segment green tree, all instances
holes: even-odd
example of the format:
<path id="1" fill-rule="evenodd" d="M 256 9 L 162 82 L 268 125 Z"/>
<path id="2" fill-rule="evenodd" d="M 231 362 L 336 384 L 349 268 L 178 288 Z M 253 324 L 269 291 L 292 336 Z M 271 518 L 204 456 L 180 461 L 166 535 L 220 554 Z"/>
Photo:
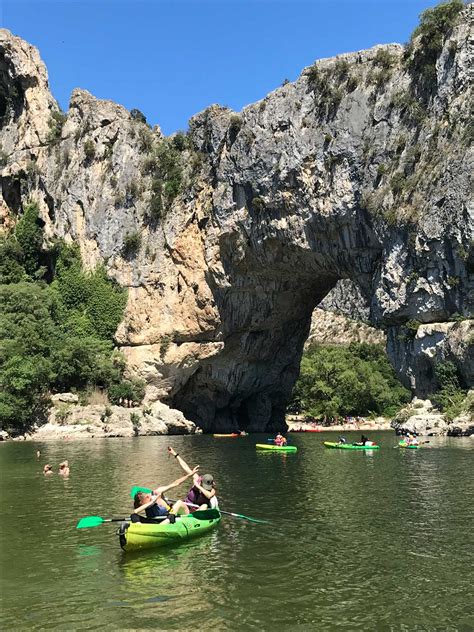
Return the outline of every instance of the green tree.
<path id="1" fill-rule="evenodd" d="M 348 347 L 315 345 L 305 352 L 302 359 L 299 378 L 295 386 L 290 406 L 292 410 L 297 409 L 315 416 L 362 415 L 373 413 L 390 415 L 395 413 L 404 401 L 409 401 L 409 392 L 398 382 L 382 347 L 365 343 L 353 343 Z"/>

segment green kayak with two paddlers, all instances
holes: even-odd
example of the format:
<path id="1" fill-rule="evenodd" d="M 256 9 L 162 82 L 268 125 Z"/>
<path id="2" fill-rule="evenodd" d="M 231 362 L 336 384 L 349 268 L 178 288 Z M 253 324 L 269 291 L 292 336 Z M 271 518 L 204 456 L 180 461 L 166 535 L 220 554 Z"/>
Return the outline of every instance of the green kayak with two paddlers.
<path id="1" fill-rule="evenodd" d="M 370 445 L 364 444 L 365 445 L 360 444 L 332 442 L 324 442 L 324 446 L 327 448 L 349 450 L 369 450 L 380 449 L 380 446 L 375 444 Z"/>
<path id="2" fill-rule="evenodd" d="M 149 522 L 123 522 L 118 531 L 121 548 L 126 552 L 160 547 L 170 544 L 177 544 L 183 541 L 200 535 L 216 527 L 222 518 L 219 509 L 207 509 L 184 515 L 177 515 L 173 523 L 162 524 Z"/>

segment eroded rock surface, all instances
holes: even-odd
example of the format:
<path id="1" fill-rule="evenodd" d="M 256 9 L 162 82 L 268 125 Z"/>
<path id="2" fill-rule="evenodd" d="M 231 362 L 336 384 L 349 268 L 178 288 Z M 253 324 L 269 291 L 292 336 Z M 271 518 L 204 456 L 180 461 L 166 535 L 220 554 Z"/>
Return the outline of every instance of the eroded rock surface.
<path id="1" fill-rule="evenodd" d="M 468 137 L 471 58 L 469 35 L 470 5 L 447 38 L 437 63 L 435 88 L 430 98 L 418 97 L 400 45 L 391 45 L 326 59 L 303 71 L 299 79 L 278 89 L 239 114 L 215 105 L 192 118 L 186 142 L 175 140 L 172 166 L 157 172 L 153 162 L 165 141 L 158 127 L 152 130 L 122 107 L 78 89 L 73 92 L 67 116 L 62 121 L 48 88 L 46 71 L 35 48 L 2 29 L 0 36 L 2 187 L 1 216 L 5 227 L 11 225 L 29 197 L 38 201 L 47 236 L 77 242 L 88 267 L 104 262 L 110 275 L 130 291 L 125 316 L 115 336 L 134 373 L 147 379 L 147 402 L 161 398 L 207 430 L 241 427 L 253 430 L 283 428 L 286 403 L 295 380 L 314 309 L 341 278 L 350 280 L 370 307 L 367 319 L 387 329 L 391 356 L 402 378 L 415 390 L 429 390 L 433 383 L 403 329 L 408 322 L 445 323 L 455 314 L 464 318 L 472 313 L 472 207 L 470 195 L 471 154 Z M 141 239 L 136 253 L 124 252 L 126 236 L 138 232 Z"/>
<path id="2" fill-rule="evenodd" d="M 171 409 L 161 402 L 157 401 L 152 404 L 140 407 L 128 408 L 117 406 L 92 405 L 80 406 L 69 397 L 55 396 L 54 405 L 50 410 L 48 422 L 36 429 L 27 437 L 36 440 L 101 438 L 164 435 L 194 434 L 199 431 L 195 424 L 186 419 L 180 411 Z M 74 395 L 69 393 L 64 395 L 69 396 Z"/>

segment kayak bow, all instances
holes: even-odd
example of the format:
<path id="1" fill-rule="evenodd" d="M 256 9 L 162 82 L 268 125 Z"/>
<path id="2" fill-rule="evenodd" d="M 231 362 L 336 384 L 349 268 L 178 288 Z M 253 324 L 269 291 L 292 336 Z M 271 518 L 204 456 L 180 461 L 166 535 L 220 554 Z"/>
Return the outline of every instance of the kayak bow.
<path id="1" fill-rule="evenodd" d="M 413 449 L 417 449 L 420 447 L 419 444 L 407 444 L 404 442 L 399 442 L 398 447 L 400 448 Z"/>

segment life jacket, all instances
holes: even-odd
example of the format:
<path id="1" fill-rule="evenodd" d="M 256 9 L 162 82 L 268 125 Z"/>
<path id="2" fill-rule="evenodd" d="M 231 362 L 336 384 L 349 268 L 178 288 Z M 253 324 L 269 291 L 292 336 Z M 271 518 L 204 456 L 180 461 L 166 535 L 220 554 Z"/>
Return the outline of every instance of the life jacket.
<path id="1" fill-rule="evenodd" d="M 146 509 L 145 510 L 145 514 L 147 518 L 154 518 L 163 516 L 167 515 L 170 509 L 169 505 L 166 504 L 166 508 L 165 506 L 155 502 L 155 503 Z"/>
<path id="2" fill-rule="evenodd" d="M 193 486 L 189 491 L 186 498 L 185 502 L 193 504 L 200 506 L 206 504 L 210 508 L 217 508 L 218 504 L 217 502 L 217 498 L 214 496 L 210 499 L 205 496 L 202 492 Z M 197 509 L 196 508 L 190 507 L 191 512 Z"/>

